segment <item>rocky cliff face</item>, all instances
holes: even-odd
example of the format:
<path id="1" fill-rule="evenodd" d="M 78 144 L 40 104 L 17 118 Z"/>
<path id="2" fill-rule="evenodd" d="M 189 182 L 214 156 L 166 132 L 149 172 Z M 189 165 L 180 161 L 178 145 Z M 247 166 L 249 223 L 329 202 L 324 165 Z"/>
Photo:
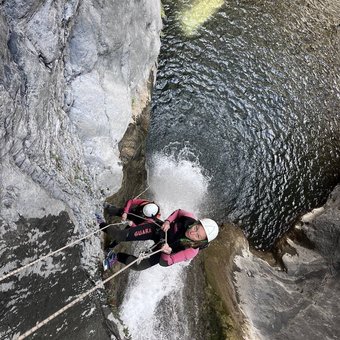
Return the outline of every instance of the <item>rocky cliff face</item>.
<path id="1" fill-rule="evenodd" d="M 122 139 L 128 125 L 141 110 L 148 98 L 146 85 L 155 65 L 159 49 L 159 33 L 161 26 L 159 1 L 151 1 L 31 0 L 0 1 L 0 119 L 1 167 L 0 171 L 1 199 L 0 257 L 1 261 L 0 277 L 9 272 L 44 255 L 97 228 L 93 221 L 93 213 L 105 196 L 118 190 L 122 180 L 122 168 L 119 162 L 118 142 Z M 76 246 L 69 249 L 1 282 L 0 338 L 8 338 L 27 330 L 91 287 L 99 279 L 98 264 L 101 253 L 99 236 L 95 236 Z M 117 338 L 125 336 L 112 321 L 115 317 L 107 307 L 104 292 L 99 291 L 39 330 L 32 338 L 86 338 L 107 339 L 114 333 Z"/>
<path id="2" fill-rule="evenodd" d="M 280 241 L 276 249 L 280 262 L 268 253 L 250 252 L 246 244 L 240 247 L 242 238 L 233 234 L 230 228 L 226 229 L 221 236 L 224 246 L 219 248 L 218 242 L 214 249 L 209 249 L 209 255 L 206 261 L 209 280 L 221 298 L 226 310 L 231 313 L 231 330 L 242 329 L 243 337 L 249 339 L 337 339 L 340 333 L 340 265 L 340 186 L 336 186 L 324 207 L 317 209 L 301 218 L 301 222 Z M 229 245 L 235 250 L 232 263 L 227 262 Z M 215 264 L 220 270 L 212 270 Z M 222 281 L 230 283 L 226 285 L 221 285 Z"/>
<path id="3" fill-rule="evenodd" d="M 264 262 L 248 254 L 237 258 L 236 262 L 241 271 L 235 273 L 236 284 L 239 291 L 241 306 L 250 323 L 255 338 L 262 339 L 337 339 L 340 333 L 340 249 L 339 245 L 340 235 L 340 186 L 336 186 L 324 207 L 304 216 L 296 230 L 292 230 L 287 236 L 286 250 L 282 260 L 286 271 L 281 271 L 269 266 Z M 305 234 L 307 238 L 296 237 Z"/>

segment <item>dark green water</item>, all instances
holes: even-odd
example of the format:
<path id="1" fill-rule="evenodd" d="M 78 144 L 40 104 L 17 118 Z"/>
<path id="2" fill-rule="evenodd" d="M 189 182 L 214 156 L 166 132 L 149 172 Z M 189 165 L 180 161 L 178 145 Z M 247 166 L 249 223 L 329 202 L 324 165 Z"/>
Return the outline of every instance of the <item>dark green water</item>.
<path id="1" fill-rule="evenodd" d="M 153 108 L 148 145 L 148 157 L 152 168 L 152 155 L 158 152 L 178 152 L 187 147 L 198 159 L 203 172 L 210 180 L 204 207 L 205 212 L 220 222 L 232 221 L 240 224 L 249 238 L 257 248 L 269 248 L 281 234 L 288 229 L 299 215 L 323 203 L 334 186 L 340 179 L 340 71 L 340 1 L 228 1 L 191 37 L 184 36 L 177 17 L 186 4 L 182 2 L 165 1 L 165 18 L 157 82 L 153 97 Z"/>

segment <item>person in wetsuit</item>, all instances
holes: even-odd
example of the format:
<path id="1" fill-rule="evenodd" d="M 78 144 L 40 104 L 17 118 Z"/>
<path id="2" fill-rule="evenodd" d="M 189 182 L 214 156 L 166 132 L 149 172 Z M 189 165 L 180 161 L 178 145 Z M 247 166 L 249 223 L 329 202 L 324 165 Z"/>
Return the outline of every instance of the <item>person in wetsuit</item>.
<path id="1" fill-rule="evenodd" d="M 144 199 L 134 198 L 136 199 L 131 199 L 126 202 L 123 208 L 119 208 L 106 202 L 104 204 L 104 208 L 109 215 L 110 216 L 120 216 L 123 222 L 130 221 L 130 226 L 133 227 L 142 223 L 147 219 L 152 219 L 159 223 L 163 223 L 160 220 L 160 207 L 155 203 L 151 201 Z"/>

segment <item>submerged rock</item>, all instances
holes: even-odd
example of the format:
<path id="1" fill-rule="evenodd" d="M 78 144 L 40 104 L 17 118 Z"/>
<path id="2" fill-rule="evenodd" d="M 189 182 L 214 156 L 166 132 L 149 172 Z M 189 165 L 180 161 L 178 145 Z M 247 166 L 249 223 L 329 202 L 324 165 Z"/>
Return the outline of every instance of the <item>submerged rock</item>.
<path id="1" fill-rule="evenodd" d="M 186 35 L 191 36 L 195 34 L 199 27 L 205 23 L 225 2 L 222 0 L 211 0 L 207 1 L 203 0 L 196 0 L 191 2 L 188 8 L 183 9 L 179 15 L 181 24 L 183 30 Z"/>

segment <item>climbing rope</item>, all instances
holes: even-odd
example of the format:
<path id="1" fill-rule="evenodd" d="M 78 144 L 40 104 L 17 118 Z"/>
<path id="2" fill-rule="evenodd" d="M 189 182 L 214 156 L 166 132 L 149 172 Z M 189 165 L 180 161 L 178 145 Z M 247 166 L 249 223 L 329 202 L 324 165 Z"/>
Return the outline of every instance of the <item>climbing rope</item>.
<path id="1" fill-rule="evenodd" d="M 144 193 L 151 187 L 149 185 L 145 190 L 135 197 L 133 198 L 135 199 L 139 197 Z"/>
<path id="2" fill-rule="evenodd" d="M 147 254 L 143 251 L 138 257 L 138 258 L 133 261 L 117 272 L 106 279 L 97 283 L 95 286 L 86 292 L 80 295 L 74 300 L 60 309 L 56 312 L 37 324 L 32 328 L 21 335 L 12 339 L 14 340 L 20 340 L 24 339 L 35 332 L 50 321 L 58 316 L 68 309 L 70 308 L 83 299 L 99 288 L 103 288 L 103 285 L 125 270 L 127 269 L 135 263 L 139 264 L 141 260 L 148 258 L 153 255 L 161 251 L 160 249 L 151 253 Z"/>
<path id="3" fill-rule="evenodd" d="M 0 282 L 4 280 L 9 277 L 14 275 L 29 267 L 33 266 L 35 264 L 64 250 L 75 245 L 75 244 L 79 243 L 84 240 L 111 226 L 118 225 L 126 222 L 122 222 L 120 223 L 110 224 L 106 226 L 91 233 L 90 233 L 83 237 L 72 242 L 57 250 L 53 251 L 46 255 L 22 267 L 16 269 L 3 276 L 0 278 Z"/>
<path id="4" fill-rule="evenodd" d="M 161 228 L 161 225 L 159 224 L 155 221 L 154 220 L 150 221 L 150 218 L 145 218 L 139 215 L 134 214 L 134 213 L 129 212 L 126 214 L 134 216 L 149 222 L 155 224 L 160 228 Z"/>

